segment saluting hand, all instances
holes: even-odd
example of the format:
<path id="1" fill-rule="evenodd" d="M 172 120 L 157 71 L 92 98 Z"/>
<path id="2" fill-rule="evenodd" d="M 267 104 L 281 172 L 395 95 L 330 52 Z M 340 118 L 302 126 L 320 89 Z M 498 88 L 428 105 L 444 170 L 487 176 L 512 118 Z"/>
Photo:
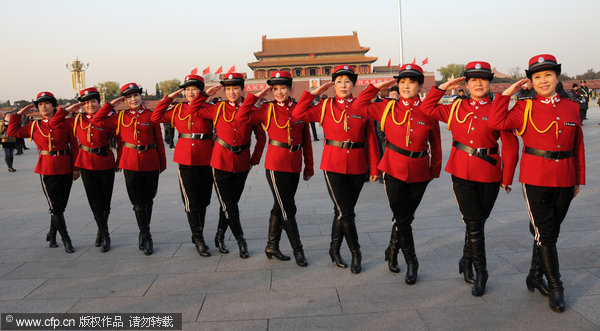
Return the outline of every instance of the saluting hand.
<path id="1" fill-rule="evenodd" d="M 259 99 L 264 97 L 264 96 L 268 95 L 268 93 L 272 90 L 272 86 L 269 86 L 263 90 L 255 95 Z"/>
<path id="2" fill-rule="evenodd" d="M 520 80 L 513 84 L 502 93 L 502 95 L 507 96 L 511 96 L 515 94 L 525 85 L 527 85 L 531 83 L 531 81 L 527 78 L 525 78 Z"/>
<path id="3" fill-rule="evenodd" d="M 78 111 L 82 107 L 84 103 L 82 102 L 80 102 L 75 104 L 67 106 L 65 109 L 65 111 L 70 112 L 74 112 Z"/>
<path id="4" fill-rule="evenodd" d="M 167 96 L 168 98 L 173 99 L 177 98 L 184 89 L 185 88 L 182 88 L 172 93 Z"/>
<path id="5" fill-rule="evenodd" d="M 461 77 L 453 79 L 452 79 L 438 86 L 439 89 L 444 90 L 453 89 L 458 88 L 463 81 L 465 81 L 466 77 Z"/>
<path id="6" fill-rule="evenodd" d="M 207 96 L 212 96 L 216 94 L 222 87 L 222 85 L 218 84 L 220 85 L 216 85 L 209 88 L 205 91 L 205 94 L 209 95 Z"/>
<path id="7" fill-rule="evenodd" d="M 22 115 L 35 107 L 34 104 L 30 104 L 25 107 L 19 110 L 16 114 L 18 115 Z"/>
<path id="8" fill-rule="evenodd" d="M 334 82 L 332 81 L 329 82 L 322 85 L 318 88 L 312 91 L 311 94 L 316 96 L 320 95 L 326 91 L 332 86 L 334 85 Z"/>
<path id="9" fill-rule="evenodd" d="M 390 80 L 374 84 L 372 85 L 379 90 L 386 89 L 392 86 L 396 83 L 396 79 L 392 79 Z"/>
<path id="10" fill-rule="evenodd" d="M 124 101 L 125 97 L 123 96 L 120 97 L 115 99 L 111 101 L 110 100 L 110 104 L 114 107 L 115 107 Z"/>

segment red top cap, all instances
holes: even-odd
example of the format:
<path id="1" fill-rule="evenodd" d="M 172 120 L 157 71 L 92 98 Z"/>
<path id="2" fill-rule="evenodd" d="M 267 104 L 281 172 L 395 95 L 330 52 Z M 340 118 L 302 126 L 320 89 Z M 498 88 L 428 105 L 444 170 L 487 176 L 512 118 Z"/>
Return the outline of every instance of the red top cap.
<path id="1" fill-rule="evenodd" d="M 333 73 L 337 73 L 339 71 L 350 71 L 351 73 L 355 73 L 355 68 L 349 65 L 340 65 L 336 67 L 335 67 L 333 71 Z"/>
<path id="2" fill-rule="evenodd" d="M 276 71 L 271 74 L 271 79 L 267 80 L 267 84 L 271 86 L 276 85 L 287 85 L 291 87 L 293 81 L 292 76 L 290 72 L 282 71 Z"/>
<path id="3" fill-rule="evenodd" d="M 100 98 L 100 95 L 98 91 L 95 87 L 89 87 L 91 88 L 82 89 L 79 93 L 79 95 L 78 100 L 82 102 L 94 98 Z"/>
<path id="4" fill-rule="evenodd" d="M 186 76 L 183 84 L 178 87 L 183 88 L 184 88 L 188 86 L 195 86 L 199 88 L 201 90 L 203 90 L 205 85 L 203 77 L 202 77 L 198 75 L 191 74 Z"/>
<path id="5" fill-rule="evenodd" d="M 226 74 L 224 78 L 220 83 L 224 86 L 232 86 L 239 85 L 243 86 L 244 84 L 244 78 L 243 74 L 239 73 L 229 73 L 231 74 Z"/>
<path id="6" fill-rule="evenodd" d="M 400 67 L 400 71 L 398 75 L 393 77 L 399 81 L 401 78 L 406 77 L 411 77 L 415 78 L 424 77 L 422 68 L 419 66 L 415 64 L 405 64 Z"/>
<path id="7" fill-rule="evenodd" d="M 488 80 L 492 80 L 494 75 L 491 69 L 490 63 L 483 61 L 472 61 L 467 64 L 465 68 L 464 75 L 467 79 L 474 78 L 483 78 Z"/>
<path id="8" fill-rule="evenodd" d="M 124 96 L 128 94 L 135 93 L 142 93 L 142 90 L 136 83 L 132 82 L 124 85 L 120 88 L 120 92 L 121 96 Z"/>
<path id="9" fill-rule="evenodd" d="M 335 81 L 337 77 L 344 75 L 348 76 L 355 86 L 358 75 L 358 74 L 355 73 L 355 68 L 349 65 L 340 65 L 336 67 L 335 67 L 332 73 L 332 81 Z"/>
<path id="10" fill-rule="evenodd" d="M 55 98 L 53 94 L 50 92 L 41 92 L 36 96 L 36 100 L 39 100 L 41 98 Z"/>
<path id="11" fill-rule="evenodd" d="M 526 71 L 526 76 L 531 79 L 533 73 L 546 70 L 551 70 L 555 71 L 560 76 L 561 68 L 561 64 L 558 64 L 556 59 L 553 55 L 549 54 L 541 54 L 533 57 L 529 60 L 529 67 Z"/>
<path id="12" fill-rule="evenodd" d="M 45 91 L 44 92 L 40 92 L 36 97 L 36 99 L 33 103 L 37 106 L 39 102 L 47 101 L 51 102 L 56 103 L 56 99 L 52 93 Z"/>
<path id="13" fill-rule="evenodd" d="M 291 73 L 286 71 L 276 71 L 271 74 L 271 78 L 290 78 L 291 80 L 292 76 Z"/>

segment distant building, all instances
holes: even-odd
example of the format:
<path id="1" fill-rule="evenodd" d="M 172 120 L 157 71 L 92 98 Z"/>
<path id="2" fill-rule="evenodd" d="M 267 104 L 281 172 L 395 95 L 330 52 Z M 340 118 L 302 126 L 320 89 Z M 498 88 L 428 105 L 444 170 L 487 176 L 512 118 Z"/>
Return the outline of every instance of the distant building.
<path id="1" fill-rule="evenodd" d="M 274 71 L 284 71 L 291 72 L 293 77 L 330 75 L 333 68 L 339 65 L 345 64 L 355 66 L 357 74 L 366 74 L 371 73 L 371 64 L 376 61 L 378 57 L 369 57 L 364 54 L 371 49 L 360 45 L 356 30 L 352 35 L 297 38 L 268 39 L 266 35 L 262 37 L 262 51 L 253 53 L 258 61 L 247 64 L 253 70 L 255 79 L 264 79 L 270 77 L 270 73 Z"/>

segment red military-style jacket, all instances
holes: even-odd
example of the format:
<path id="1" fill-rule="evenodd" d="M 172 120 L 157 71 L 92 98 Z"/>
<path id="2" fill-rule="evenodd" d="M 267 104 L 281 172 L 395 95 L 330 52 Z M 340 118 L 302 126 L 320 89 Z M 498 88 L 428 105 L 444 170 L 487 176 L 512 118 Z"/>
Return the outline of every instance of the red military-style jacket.
<path id="1" fill-rule="evenodd" d="M 64 122 L 72 129 L 74 134 L 77 139 L 79 144 L 88 148 L 102 148 L 107 147 L 108 151 L 103 155 L 92 153 L 80 148 L 75 164 L 77 167 L 89 170 L 103 170 L 114 169 L 115 165 L 115 157 L 110 147 L 109 137 L 114 136 L 114 128 L 110 128 L 106 130 L 91 124 L 92 120 L 92 116 L 85 114 L 78 114 L 74 117 L 64 120 L 69 113 L 61 108 L 51 119 L 50 124 Z M 121 151 L 121 145 L 119 142 L 117 164 Z"/>
<path id="2" fill-rule="evenodd" d="M 453 146 L 445 170 L 453 175 L 463 179 L 481 182 L 500 182 L 505 185 L 512 184 L 514 173 L 518 159 L 518 140 L 511 131 L 495 130 L 488 124 L 492 109 L 491 99 L 486 98 L 478 101 L 471 99 L 464 99 L 458 108 L 451 114 L 452 105 L 445 105 L 437 104 L 445 92 L 434 86 L 430 91 L 421 106 L 421 111 L 433 119 L 447 123 L 453 136 L 453 140 L 473 148 L 498 148 L 498 137 L 502 142 L 501 154 L 488 155 L 496 160 L 496 166 L 476 156 L 473 156 Z"/>
<path id="3" fill-rule="evenodd" d="M 532 107 L 526 118 L 527 100 L 519 100 L 509 112 L 508 109 L 510 97 L 498 95 L 494 101 L 492 111 L 490 115 L 490 127 L 501 130 L 515 130 L 520 134 L 525 147 L 529 147 L 546 151 L 572 151 L 574 156 L 558 160 L 550 159 L 525 153 L 521 157 L 519 181 L 531 185 L 551 187 L 567 187 L 577 185 L 585 185 L 585 154 L 584 139 L 580 121 L 579 108 L 575 102 L 555 96 L 548 98 L 538 97 L 531 99 Z"/>
<path id="4" fill-rule="evenodd" d="M 334 98 L 323 99 L 315 106 L 310 106 L 315 96 L 305 90 L 293 112 L 292 120 L 303 120 L 309 122 L 319 122 L 323 128 L 326 140 L 345 141 L 364 143 L 366 148 L 359 148 L 349 149 L 328 145 L 325 142 L 321 162 L 321 170 L 345 174 L 365 174 L 367 170 L 367 159 L 368 157 L 370 175 L 379 175 L 380 171 L 377 168 L 379 156 L 373 122 L 360 115 L 354 113 L 350 110 L 355 100 L 351 95 L 348 99 Z M 322 105 L 326 102 L 326 107 Z"/>
<path id="5" fill-rule="evenodd" d="M 49 119 L 35 120 L 24 126 L 20 126 L 21 122 L 21 115 L 13 114 L 10 119 L 9 125 L 7 131 L 7 135 L 18 138 L 30 138 L 34 141 L 39 152 L 46 151 L 61 151 L 70 150 L 70 153 L 62 155 L 39 155 L 37 164 L 33 172 L 43 175 L 56 175 L 69 174 L 78 169 L 75 165 L 75 161 L 78 155 L 79 149 L 71 128 L 65 123 L 51 124 Z"/>
<path id="6" fill-rule="evenodd" d="M 190 106 L 186 103 L 179 103 L 171 107 L 168 107 L 173 103 L 173 99 L 166 96 L 158 103 L 151 116 L 152 121 L 158 123 L 170 123 L 181 134 L 203 134 L 212 135 L 213 126 L 212 121 L 201 118 L 195 113 L 190 113 L 188 109 Z M 212 138 L 208 139 L 196 140 L 188 138 L 179 138 L 175 148 L 173 161 L 180 164 L 191 166 L 208 166 L 210 162 L 214 142 Z"/>
<path id="7" fill-rule="evenodd" d="M 296 107 L 296 103 L 290 97 L 285 103 L 279 103 L 275 101 L 264 103 L 257 110 L 253 105 L 259 100 L 254 94 L 248 94 L 241 107 L 236 115 L 240 121 L 250 122 L 251 116 L 261 122 L 263 129 L 268 132 L 269 139 L 279 142 L 287 144 L 291 146 L 298 145 L 302 147 L 294 150 L 268 144 L 265 162 L 265 168 L 270 170 L 286 172 L 293 172 L 298 173 L 302 171 L 302 158 L 304 155 L 304 176 L 310 176 L 314 175 L 314 166 L 311 135 L 309 131 L 308 124 L 301 120 L 295 121 L 292 120 L 292 111 Z"/>
<path id="8" fill-rule="evenodd" d="M 418 96 L 412 99 L 389 100 L 383 102 L 371 103 L 371 99 L 375 97 L 380 90 L 370 85 L 359 94 L 352 110 L 361 115 L 380 122 L 388 142 L 406 151 L 417 152 L 429 150 L 431 154 L 418 158 L 412 158 L 396 152 L 389 148 L 385 149 L 384 154 L 377 168 L 396 178 L 410 183 L 427 181 L 432 178 L 438 178 L 441 171 L 442 155 L 439 121 L 431 119 L 421 112 L 420 107 L 421 101 Z"/>
<path id="9" fill-rule="evenodd" d="M 250 143 L 252 131 L 256 138 L 256 143 L 251 157 L 250 154 L 250 148 L 245 148 L 239 153 L 235 153 L 227 149 L 217 142 L 214 145 L 210 164 L 213 168 L 230 172 L 241 172 L 248 171 L 252 165 L 256 165 L 260 162 L 266 139 L 265 131 L 260 127 L 258 120 L 251 119 L 250 123 L 237 120 L 235 118 L 236 113 L 239 109 L 241 104 L 234 104 L 228 101 L 222 101 L 215 105 L 205 102 L 207 96 L 203 94 L 199 94 L 190 104 L 184 116 L 191 114 L 195 114 L 201 118 L 212 120 L 216 130 L 216 136 L 224 141 L 231 146 L 242 146 Z"/>
<path id="10" fill-rule="evenodd" d="M 117 115 L 108 116 L 114 107 L 110 103 L 106 103 L 92 118 L 92 125 L 101 127 L 106 130 L 111 128 L 115 128 L 115 134 L 119 136 L 124 143 L 119 164 L 119 168 L 127 170 L 140 171 L 153 171 L 157 170 L 162 171 L 166 169 L 166 161 L 165 152 L 160 125 L 151 121 L 151 116 L 152 112 L 142 106 L 136 109 L 121 110 Z M 155 145 L 155 147 L 144 151 L 140 151 L 132 148 L 126 147 L 126 143 L 140 146 Z"/>

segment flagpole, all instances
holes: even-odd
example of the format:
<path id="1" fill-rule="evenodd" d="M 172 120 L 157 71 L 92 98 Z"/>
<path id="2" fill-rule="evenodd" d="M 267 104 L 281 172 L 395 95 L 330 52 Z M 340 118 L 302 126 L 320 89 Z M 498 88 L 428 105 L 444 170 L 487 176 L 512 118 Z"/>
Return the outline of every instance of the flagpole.
<path id="1" fill-rule="evenodd" d="M 398 21 L 399 35 L 400 59 L 400 63 L 399 61 L 400 66 L 404 63 L 403 58 L 403 44 L 402 31 L 401 4 L 401 0 L 398 0 Z"/>

